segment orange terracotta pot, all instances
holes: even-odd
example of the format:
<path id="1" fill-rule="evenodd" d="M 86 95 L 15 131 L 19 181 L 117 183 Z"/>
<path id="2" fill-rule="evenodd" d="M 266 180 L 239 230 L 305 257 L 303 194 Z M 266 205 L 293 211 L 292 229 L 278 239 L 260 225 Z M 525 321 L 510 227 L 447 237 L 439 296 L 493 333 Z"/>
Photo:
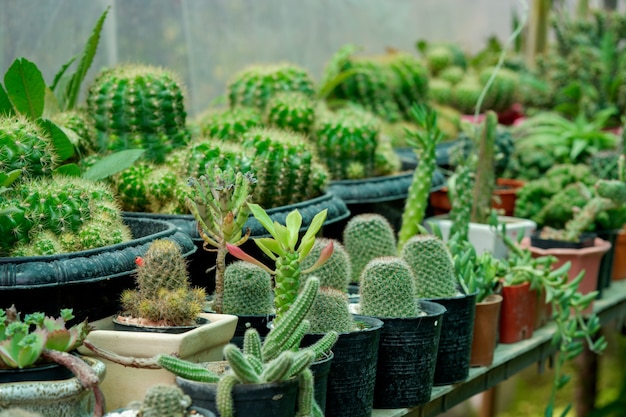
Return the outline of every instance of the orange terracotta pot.
<path id="1" fill-rule="evenodd" d="M 470 366 L 474 367 L 483 366 L 488 366 L 492 364 L 496 345 L 498 340 L 498 327 L 502 300 L 502 296 L 498 294 L 491 294 L 485 298 L 482 302 L 476 304 L 470 362 Z"/>
<path id="2" fill-rule="evenodd" d="M 515 343 L 532 337 L 534 329 L 536 302 L 536 293 L 530 289 L 530 282 L 525 282 L 521 284 L 511 285 L 507 285 L 502 288 L 502 303 L 500 316 L 499 333 L 499 339 L 500 343 Z"/>
<path id="3" fill-rule="evenodd" d="M 613 263 L 612 276 L 612 280 L 621 280 L 626 279 L 626 229 L 622 229 L 618 235 L 615 244 Z"/>

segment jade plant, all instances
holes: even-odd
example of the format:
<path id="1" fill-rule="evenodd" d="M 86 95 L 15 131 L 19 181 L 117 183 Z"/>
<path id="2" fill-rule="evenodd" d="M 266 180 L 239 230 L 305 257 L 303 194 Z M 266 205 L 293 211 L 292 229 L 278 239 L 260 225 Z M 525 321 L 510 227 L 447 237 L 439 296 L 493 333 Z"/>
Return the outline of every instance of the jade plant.
<path id="1" fill-rule="evenodd" d="M 94 417 L 102 417 L 104 410 L 104 398 L 99 386 L 99 379 L 91 367 L 78 356 L 69 353 L 82 344 L 89 331 L 88 324 L 86 320 L 68 327 L 67 323 L 74 318 L 72 309 L 62 309 L 58 317 L 47 316 L 42 312 L 36 312 L 27 314 L 22 318 L 14 305 L 9 308 L 0 310 L 0 369 L 24 369 L 52 362 L 56 362 L 72 371 L 78 378 L 83 387 L 91 389 L 95 396 Z"/>

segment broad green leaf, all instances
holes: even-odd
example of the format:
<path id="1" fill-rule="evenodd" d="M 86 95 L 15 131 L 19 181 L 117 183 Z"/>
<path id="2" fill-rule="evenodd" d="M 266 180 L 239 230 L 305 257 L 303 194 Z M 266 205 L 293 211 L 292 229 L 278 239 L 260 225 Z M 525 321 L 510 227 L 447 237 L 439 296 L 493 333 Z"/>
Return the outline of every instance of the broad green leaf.
<path id="1" fill-rule="evenodd" d="M 286 220 L 286 225 L 288 233 L 288 239 L 287 244 L 289 248 L 294 249 L 298 241 L 299 235 L 299 231 L 302 224 L 302 217 L 299 211 L 297 209 L 292 211 L 287 215 Z"/>
<path id="2" fill-rule="evenodd" d="M 328 209 L 324 209 L 315 215 L 304 236 L 303 235 L 303 240 L 307 240 L 315 237 L 323 225 L 326 219 Z"/>
<path id="3" fill-rule="evenodd" d="M 274 237 L 280 245 L 282 249 L 280 255 L 286 254 L 286 250 L 294 249 L 289 246 L 289 232 L 287 227 L 275 222 L 274 225 Z"/>
<path id="4" fill-rule="evenodd" d="M 276 240 L 271 238 L 257 238 L 253 240 L 257 246 L 269 257 L 273 260 L 277 259 L 275 250 L 281 252 L 281 248 Z"/>
<path id="5" fill-rule="evenodd" d="M 46 84 L 40 71 L 35 64 L 24 58 L 17 58 L 7 71 L 4 78 L 5 87 L 9 97 L 17 111 L 18 112 L 34 120 L 42 116 L 44 107 L 45 92 Z"/>
<path id="6" fill-rule="evenodd" d="M 81 175 L 81 171 L 77 164 L 71 163 L 69 164 L 65 164 L 58 167 L 53 170 L 54 173 L 57 174 L 73 177 L 80 177 Z"/>
<path id="7" fill-rule="evenodd" d="M 51 121 L 47 119 L 38 119 L 37 123 L 52 139 L 54 149 L 60 161 L 64 161 L 70 158 L 74 155 L 74 146 L 66 134 L 61 128 Z"/>
<path id="8" fill-rule="evenodd" d="M 11 102 L 6 91 L 2 85 L 0 85 L 0 115 L 2 115 L 11 116 L 15 114 L 15 110 L 12 103 Z"/>
<path id="9" fill-rule="evenodd" d="M 104 157 L 95 163 L 82 174 L 83 178 L 95 181 L 106 178 L 131 166 L 141 157 L 145 150 L 141 149 L 129 149 L 113 153 Z"/>
<path id="10" fill-rule="evenodd" d="M 271 235 L 274 235 L 274 223 L 264 209 L 260 205 L 253 203 L 248 203 L 248 206 L 252 214 Z"/>

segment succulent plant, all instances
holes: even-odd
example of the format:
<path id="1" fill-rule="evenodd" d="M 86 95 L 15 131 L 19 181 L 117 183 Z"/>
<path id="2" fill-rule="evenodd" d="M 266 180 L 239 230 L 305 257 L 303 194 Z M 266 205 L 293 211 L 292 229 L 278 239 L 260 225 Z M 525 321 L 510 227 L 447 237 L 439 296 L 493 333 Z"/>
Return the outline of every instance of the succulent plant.
<path id="1" fill-rule="evenodd" d="M 187 176 L 194 177 L 198 177 L 217 168 L 221 170 L 231 170 L 235 172 L 239 171 L 243 173 L 254 172 L 252 157 L 240 143 L 234 143 L 212 139 L 202 139 L 189 144 L 181 153 L 175 152 L 171 157 L 183 159 L 180 161 L 181 169 Z"/>
<path id="2" fill-rule="evenodd" d="M 420 309 L 415 294 L 415 286 L 413 274 L 409 265 L 402 258 L 395 256 L 385 256 L 373 259 L 366 265 L 361 275 L 360 285 L 359 289 L 361 314 L 378 317 L 391 317 L 395 318 L 410 317 L 415 317 L 419 315 Z"/>
<path id="3" fill-rule="evenodd" d="M 458 282 L 454 264 L 450 251 L 444 242 L 439 238 L 433 235 L 416 235 L 409 239 L 403 247 L 401 252 L 401 256 L 407 263 L 410 267 L 414 275 L 416 296 L 419 298 L 442 298 L 453 297 L 458 294 Z"/>
<path id="4" fill-rule="evenodd" d="M 483 90 L 484 86 L 474 75 L 467 75 L 453 87 L 451 105 L 464 114 L 473 114 L 479 98 Z M 486 102 L 485 107 L 488 107 Z"/>
<path id="5" fill-rule="evenodd" d="M 329 287 L 320 287 L 317 297 L 306 318 L 310 323 L 309 333 L 326 333 L 332 330 L 341 333 L 353 331 L 356 327 L 355 320 L 349 309 L 348 300 L 346 291 L 336 289 Z"/>
<path id="6" fill-rule="evenodd" d="M 309 276 L 316 276 L 320 281 L 320 286 L 333 288 L 346 293 L 352 276 L 352 269 L 350 257 L 343 245 L 338 240 L 318 237 L 315 242 L 310 252 L 301 262 L 301 269 L 306 270 L 312 266 L 322 254 L 323 250 L 333 241 L 333 252 L 330 257 L 323 265 L 311 272 L 303 272 L 301 275 L 301 287 Z"/>
<path id="7" fill-rule="evenodd" d="M 462 67 L 456 66 L 449 66 L 442 70 L 438 75 L 438 79 L 447 81 L 451 86 L 455 85 L 463 79 L 465 72 Z"/>
<path id="8" fill-rule="evenodd" d="M 135 277 L 137 288 L 124 290 L 120 297 L 120 302 L 123 309 L 123 314 L 139 319 L 145 319 L 155 323 L 169 326 L 194 325 L 197 315 L 202 312 L 206 296 L 204 289 L 191 287 L 186 262 L 177 244 L 171 240 L 163 239 L 157 239 L 151 243 L 143 257 L 137 257 L 137 269 Z"/>
<path id="9" fill-rule="evenodd" d="M 183 392 L 181 388 L 173 384 L 158 384 L 152 386 L 147 390 L 138 413 L 142 417 L 186 417 L 188 414 L 187 410 L 191 405 L 191 398 Z"/>
<path id="10" fill-rule="evenodd" d="M 270 274 L 262 268 L 248 262 L 240 261 L 236 261 L 227 265 L 224 274 L 224 287 L 222 312 L 225 314 L 248 315 L 268 315 L 274 312 L 274 308 L 272 282 L 272 278 Z"/>
<path id="11" fill-rule="evenodd" d="M 212 111 L 200 117 L 198 122 L 203 136 L 209 138 L 217 138 L 231 141 L 240 142 L 244 133 L 252 128 L 263 124 L 263 120 L 261 112 L 254 108 L 250 107 L 236 106 L 238 107 L 229 108 L 219 111 Z"/>
<path id="12" fill-rule="evenodd" d="M 486 98 L 482 108 L 486 110 L 492 110 L 496 112 L 501 112 L 510 108 L 514 103 L 518 97 L 518 90 L 519 78 L 517 73 L 507 68 L 500 68 L 495 74 L 493 81 L 488 90 Z M 495 69 L 492 67 L 487 67 L 482 69 L 479 75 L 479 79 L 482 85 L 486 85 L 488 81 Z"/>
<path id="13" fill-rule="evenodd" d="M 55 114 L 52 119 L 59 126 L 71 131 L 68 136 L 74 148 L 74 154 L 77 160 L 79 160 L 97 151 L 98 150 L 96 130 L 92 120 L 87 112 L 83 110 L 73 110 L 71 111 L 66 111 Z"/>
<path id="14" fill-rule="evenodd" d="M 112 151 L 124 149 L 142 148 L 146 150 L 145 158 L 159 163 L 164 161 L 166 155 L 174 149 L 185 145 L 190 139 L 190 133 L 186 127 L 186 114 L 182 87 L 175 74 L 165 69 L 142 65 L 121 65 L 101 71 L 96 77 L 88 91 L 87 104 L 89 114 L 93 117 L 98 137 L 98 146 L 100 151 Z"/>
<path id="15" fill-rule="evenodd" d="M 428 96 L 431 100 L 440 105 L 451 105 L 453 98 L 453 91 L 452 93 L 453 86 L 450 82 L 444 79 L 438 78 L 434 78 L 429 81 L 429 85 Z"/>
<path id="16" fill-rule="evenodd" d="M 390 69 L 393 77 L 392 86 L 394 86 L 393 93 L 394 98 L 399 107 L 400 111 L 406 120 L 412 120 L 411 107 L 415 104 L 425 103 L 428 97 L 429 77 L 428 69 L 421 59 L 405 52 L 394 51 L 383 58 Z"/>
<path id="17" fill-rule="evenodd" d="M 365 213 L 354 216 L 350 219 L 346 225 L 343 232 L 343 244 L 350 258 L 352 266 L 352 273 L 351 282 L 358 283 L 362 272 L 369 261 L 377 257 L 384 256 L 393 256 L 397 255 L 397 243 L 394 230 L 390 223 L 384 216 L 374 213 Z"/>
<path id="18" fill-rule="evenodd" d="M 265 117 L 268 125 L 278 128 L 292 131 L 308 135 L 313 125 L 315 118 L 315 101 L 308 95 L 301 92 L 287 92 L 274 95 L 268 102 Z"/>

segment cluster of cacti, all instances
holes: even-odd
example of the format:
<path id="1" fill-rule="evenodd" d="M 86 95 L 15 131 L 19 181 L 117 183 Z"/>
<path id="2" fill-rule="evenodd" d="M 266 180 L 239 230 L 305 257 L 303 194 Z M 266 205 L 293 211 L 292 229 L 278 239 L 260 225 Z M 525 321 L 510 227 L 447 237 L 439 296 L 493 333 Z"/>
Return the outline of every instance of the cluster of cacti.
<path id="1" fill-rule="evenodd" d="M 187 417 L 189 408 L 192 402 L 190 397 L 183 392 L 181 388 L 173 384 L 158 384 L 151 387 L 147 390 L 137 415 L 141 417 Z"/>
<path id="2" fill-rule="evenodd" d="M 343 242 L 346 251 L 349 255 L 352 267 L 352 273 L 351 282 L 358 283 L 362 272 L 369 261 L 376 257 L 383 256 L 393 256 L 397 255 L 397 246 L 395 232 L 387 219 L 381 215 L 374 213 L 367 213 L 357 215 L 351 218 L 346 225 L 343 232 Z"/>
<path id="3" fill-rule="evenodd" d="M 302 260 L 300 265 L 302 269 L 306 271 L 308 268 L 312 267 L 322 254 L 322 252 L 332 241 L 333 245 L 333 253 L 323 265 L 311 272 L 307 272 L 301 273 L 301 285 L 303 286 L 309 276 L 316 276 L 320 281 L 321 287 L 328 287 L 336 289 L 343 292 L 347 292 L 352 276 L 352 269 L 350 257 L 345 248 L 338 240 L 318 237 L 315 242 L 309 254 Z"/>
<path id="4" fill-rule="evenodd" d="M 384 256 L 373 259 L 367 263 L 361 275 L 359 290 L 361 314 L 370 316 L 399 318 L 408 317 L 415 317 L 420 314 L 420 310 L 415 293 L 414 277 L 410 267 L 405 260 L 396 256 Z"/>
<path id="5" fill-rule="evenodd" d="M 315 101 L 308 95 L 304 93 L 295 91 L 297 92 L 289 92 L 279 93 L 275 95 L 268 101 L 265 114 L 266 123 L 270 126 L 282 129 L 289 130 L 306 135 L 309 134 L 315 119 Z"/>
<path id="6" fill-rule="evenodd" d="M 243 173 L 253 172 L 252 159 L 250 155 L 242 145 L 243 144 L 211 139 L 201 139 L 190 144 L 180 152 L 175 152 L 173 156 L 180 156 L 182 165 L 181 170 L 185 176 L 198 177 L 215 169 L 239 171 Z"/>
<path id="7" fill-rule="evenodd" d="M 415 282 L 415 295 L 419 298 L 436 298 L 453 297 L 458 294 L 458 283 L 454 263 L 449 250 L 443 240 L 433 235 L 415 235 L 406 242 L 401 251 L 401 256 L 407 263 L 410 267 L 413 273 Z"/>
<path id="8" fill-rule="evenodd" d="M 105 185 L 75 177 L 42 177 L 20 183 L 0 197 L 0 207 L 11 206 L 15 208 L 0 218 L 0 231 L 3 237 L 0 247 L 0 253 L 12 256 L 29 256 L 46 255 L 90 249 L 123 242 L 131 239 L 130 231 L 123 221 L 113 192 Z"/>
<path id="9" fill-rule="evenodd" d="M 79 160 L 96 152 L 98 148 L 97 141 L 97 135 L 95 127 L 88 113 L 82 110 L 74 110 L 56 113 L 52 118 L 53 122 L 59 126 L 65 128 L 68 137 L 74 147 L 75 158 Z M 67 133 L 68 128 L 71 132 Z"/>
<path id="10" fill-rule="evenodd" d="M 328 287 L 320 287 L 317 297 L 306 318 L 310 323 L 309 333 L 325 333 L 332 330 L 340 333 L 353 331 L 356 327 L 355 320 L 349 309 L 349 305 L 346 291 Z"/>
<path id="11" fill-rule="evenodd" d="M 222 313 L 226 314 L 247 315 L 268 315 L 272 313 L 274 309 L 272 278 L 268 272 L 256 265 L 243 261 L 236 261 L 227 265 L 224 274 L 222 309 Z"/>
<path id="12" fill-rule="evenodd" d="M 315 123 L 313 136 L 320 158 L 328 167 L 333 179 L 354 179 L 374 176 L 376 164 L 376 152 L 379 140 L 380 124 L 370 113 L 356 109 L 348 109 L 336 112 L 326 112 L 319 116 Z"/>
<path id="13" fill-rule="evenodd" d="M 146 319 L 152 322 L 170 326 L 189 325 L 194 325 L 197 315 L 202 312 L 206 296 L 204 288 L 192 288 L 190 284 L 186 261 L 176 243 L 166 239 L 157 239 L 151 243 L 143 257 L 137 257 L 137 269 L 135 277 L 137 288 L 124 290 L 120 297 L 120 301 L 124 314 L 136 318 Z"/>
<path id="14" fill-rule="evenodd" d="M 87 99 L 88 112 L 94 120 L 98 138 L 99 152 L 138 148 L 145 149 L 145 157 L 150 161 L 163 162 L 167 154 L 177 147 L 181 147 L 189 141 L 190 134 L 186 126 L 186 114 L 181 84 L 173 73 L 166 69 L 140 65 L 119 65 L 99 73 L 89 89 Z"/>
<path id="15" fill-rule="evenodd" d="M 219 111 L 212 111 L 207 114 L 200 117 L 198 122 L 201 133 L 204 137 L 211 138 L 216 138 L 239 142 L 242 138 L 243 134 L 252 128 L 263 124 L 263 120 L 261 112 L 255 108 L 249 107 L 238 106 Z"/>
<path id="16" fill-rule="evenodd" d="M 306 70 L 295 65 L 286 64 L 268 65 L 257 65 L 248 67 L 236 74 L 231 82 L 227 85 L 229 102 L 231 107 L 240 106 L 254 107 L 259 109 L 264 110 L 269 100 L 276 94 L 280 92 L 300 92 L 312 98 L 315 93 L 315 87 L 312 78 Z"/>

